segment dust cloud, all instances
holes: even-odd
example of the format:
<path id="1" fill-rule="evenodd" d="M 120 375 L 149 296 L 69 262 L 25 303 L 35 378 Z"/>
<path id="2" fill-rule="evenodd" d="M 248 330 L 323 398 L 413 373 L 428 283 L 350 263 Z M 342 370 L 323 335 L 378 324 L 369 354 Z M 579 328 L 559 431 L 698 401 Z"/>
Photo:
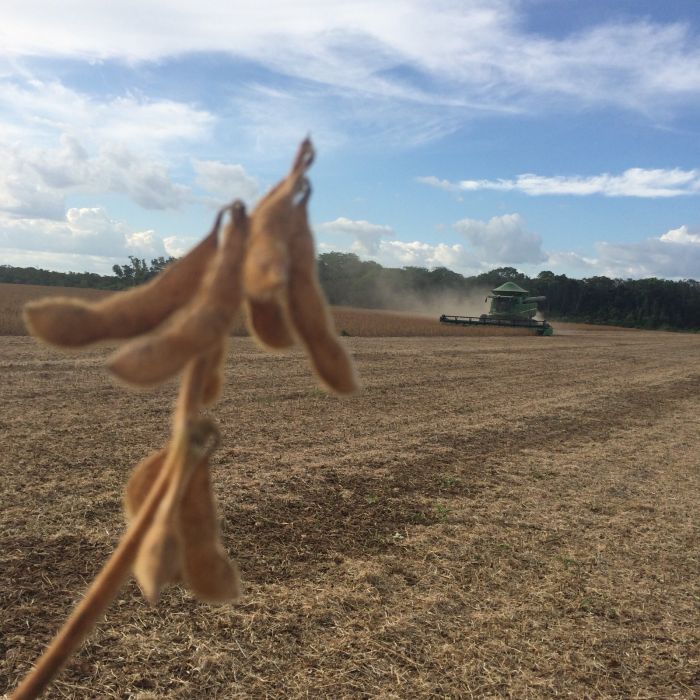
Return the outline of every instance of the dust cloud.
<path id="1" fill-rule="evenodd" d="M 427 298 L 408 293 L 387 293 L 383 295 L 383 306 L 384 310 L 390 310 L 437 318 L 441 315 L 478 316 L 488 312 L 489 306 L 486 296 L 490 293 L 488 289 L 474 290 L 467 294 L 456 292 L 444 292 Z"/>

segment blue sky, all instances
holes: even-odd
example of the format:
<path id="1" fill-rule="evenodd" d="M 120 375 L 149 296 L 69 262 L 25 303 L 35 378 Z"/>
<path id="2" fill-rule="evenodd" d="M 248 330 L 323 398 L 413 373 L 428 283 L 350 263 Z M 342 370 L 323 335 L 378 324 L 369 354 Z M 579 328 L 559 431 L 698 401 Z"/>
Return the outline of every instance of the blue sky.
<path id="1" fill-rule="evenodd" d="M 467 275 L 509 264 L 531 274 L 546 269 L 572 276 L 700 278 L 700 3 L 695 0 L 491 0 L 230 2 L 163 0 L 96 3 L 85 0 L 5 0 L 0 31 L 0 264 L 105 272 L 131 254 L 146 258 L 183 252 L 208 230 L 216 207 L 239 196 L 252 206 L 286 171 L 299 141 L 309 132 L 318 148 L 311 213 L 319 251 L 350 251 L 388 266 L 445 266 Z"/>

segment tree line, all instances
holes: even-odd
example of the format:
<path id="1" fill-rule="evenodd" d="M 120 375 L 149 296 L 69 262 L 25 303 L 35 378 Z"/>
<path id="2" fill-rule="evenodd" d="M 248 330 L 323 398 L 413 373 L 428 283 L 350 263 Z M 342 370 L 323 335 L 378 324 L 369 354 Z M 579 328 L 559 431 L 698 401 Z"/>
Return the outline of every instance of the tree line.
<path id="1" fill-rule="evenodd" d="M 92 288 L 110 290 L 120 290 L 146 282 L 157 274 L 175 258 L 160 257 L 152 259 L 149 264 L 145 259 L 140 259 L 134 256 L 129 256 L 129 263 L 122 265 L 114 265 L 112 269 L 115 275 L 103 275 L 87 272 L 59 272 L 31 267 L 22 268 L 5 265 L 0 265 L 0 282 L 7 283 L 30 284 L 51 286 Z"/>
<path id="2" fill-rule="evenodd" d="M 676 281 L 653 278 L 636 280 L 628 279 L 613 279 L 603 276 L 575 279 L 546 270 L 531 278 L 512 267 L 500 267 L 485 273 L 466 277 L 443 267 L 428 269 L 420 267 L 386 268 L 373 261 L 362 261 L 356 254 L 332 252 L 321 254 L 318 259 L 319 278 L 330 304 L 380 309 L 415 311 L 417 303 L 427 306 L 447 298 L 458 301 L 483 294 L 507 281 L 515 282 L 535 296 L 545 295 L 548 299 L 539 306 L 548 319 L 655 329 L 700 330 L 700 282 L 692 279 Z M 0 267 L 0 282 L 83 287 L 106 289 L 124 289 L 149 280 L 171 262 L 172 258 L 154 258 L 150 262 L 131 256 L 127 264 L 113 266 L 114 275 L 99 275 L 92 273 L 61 273 L 33 268 L 20 268 L 4 265 Z M 445 308 L 445 313 L 463 313 L 459 308 Z"/>
<path id="3" fill-rule="evenodd" d="M 539 305 L 543 313 L 549 319 L 655 329 L 700 330 L 700 282 L 693 280 L 672 281 L 654 278 L 636 280 L 628 279 L 612 279 L 602 275 L 578 280 L 546 270 L 531 278 L 512 267 L 500 267 L 478 275 L 466 277 L 443 267 L 432 269 L 409 267 L 398 269 L 385 268 L 374 262 L 361 261 L 355 254 L 333 252 L 319 255 L 319 276 L 330 303 L 371 308 L 387 308 L 411 310 L 417 299 L 429 305 L 446 297 L 470 299 L 509 281 L 515 282 L 535 296 L 546 296 L 547 300 Z M 456 313 L 448 308 L 444 313 Z"/>

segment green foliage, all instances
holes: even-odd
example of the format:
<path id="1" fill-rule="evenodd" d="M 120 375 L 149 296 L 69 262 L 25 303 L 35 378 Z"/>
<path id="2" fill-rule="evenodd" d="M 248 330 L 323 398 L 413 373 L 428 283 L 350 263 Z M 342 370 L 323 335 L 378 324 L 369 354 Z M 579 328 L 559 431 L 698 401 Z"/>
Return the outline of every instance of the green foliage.
<path id="1" fill-rule="evenodd" d="M 416 309 L 416 301 L 427 305 L 446 296 L 467 298 L 475 292 L 494 288 L 508 281 L 517 283 L 535 296 L 545 295 L 548 299 L 540 308 L 548 318 L 583 322 L 655 329 L 700 330 L 700 282 L 693 280 L 672 281 L 659 279 L 625 280 L 598 276 L 585 279 L 575 279 L 546 270 L 531 278 L 512 267 L 501 267 L 473 277 L 465 277 L 445 268 L 428 269 L 416 267 L 406 267 L 401 269 L 385 268 L 374 262 L 363 262 L 355 254 L 334 252 L 319 255 L 319 277 L 331 304 L 373 308 L 388 308 L 398 310 Z"/>
<path id="2" fill-rule="evenodd" d="M 130 256 L 128 265 L 113 265 L 114 276 L 85 272 L 81 273 L 73 272 L 63 273 L 30 267 L 22 268 L 5 265 L 0 265 L 0 282 L 8 283 L 29 284 L 52 286 L 94 288 L 112 290 L 124 289 L 148 281 L 175 259 L 160 257 L 152 259 L 149 266 L 145 260 Z"/>
<path id="3" fill-rule="evenodd" d="M 7 283 L 44 285 L 49 286 L 107 289 L 119 289 L 123 286 L 116 277 L 107 276 L 85 272 L 81 273 L 73 272 L 63 273 L 30 267 L 26 268 L 15 267 L 7 265 L 0 265 L 0 282 Z"/>
<path id="4" fill-rule="evenodd" d="M 175 259 L 171 257 L 167 258 L 159 257 L 151 260 L 150 266 L 146 264 L 145 259 L 140 259 L 133 256 L 129 256 L 130 264 L 124 265 L 114 265 L 112 268 L 116 276 L 122 283 L 124 287 L 133 286 L 144 283 L 153 277 Z"/>

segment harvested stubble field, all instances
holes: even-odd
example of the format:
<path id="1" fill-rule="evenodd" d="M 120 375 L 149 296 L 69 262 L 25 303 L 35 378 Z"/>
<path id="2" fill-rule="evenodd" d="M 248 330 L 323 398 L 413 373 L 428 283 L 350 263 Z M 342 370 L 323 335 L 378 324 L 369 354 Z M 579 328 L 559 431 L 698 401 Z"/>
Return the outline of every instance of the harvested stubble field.
<path id="1" fill-rule="evenodd" d="M 50 698 L 407 698 L 452 697 L 692 698 L 700 688 L 698 415 L 700 411 L 700 336 L 606 330 L 552 337 L 346 338 L 363 380 L 362 393 L 340 401 L 315 388 L 303 354 L 264 355 L 246 338 L 232 339 L 224 398 L 212 412 L 224 431 L 213 469 L 227 547 L 240 563 L 247 592 L 239 605 L 214 607 L 199 603 L 179 588 L 169 588 L 158 607 L 150 608 L 131 581 L 97 629 L 46 695 Z M 114 546 L 122 529 L 121 492 L 132 466 L 166 440 L 175 385 L 149 393 L 129 392 L 111 382 L 103 367 L 109 348 L 63 354 L 25 337 L 0 337 L 1 398 L 0 692 L 11 689 L 41 651 Z"/>
<path id="2" fill-rule="evenodd" d="M 27 331 L 22 319 L 22 309 L 25 303 L 32 300 L 49 296 L 58 295 L 76 297 L 86 300 L 95 300 L 108 293 L 102 290 L 90 289 L 55 287 L 35 285 L 0 283 L 0 336 L 7 335 L 26 335 Z"/>

